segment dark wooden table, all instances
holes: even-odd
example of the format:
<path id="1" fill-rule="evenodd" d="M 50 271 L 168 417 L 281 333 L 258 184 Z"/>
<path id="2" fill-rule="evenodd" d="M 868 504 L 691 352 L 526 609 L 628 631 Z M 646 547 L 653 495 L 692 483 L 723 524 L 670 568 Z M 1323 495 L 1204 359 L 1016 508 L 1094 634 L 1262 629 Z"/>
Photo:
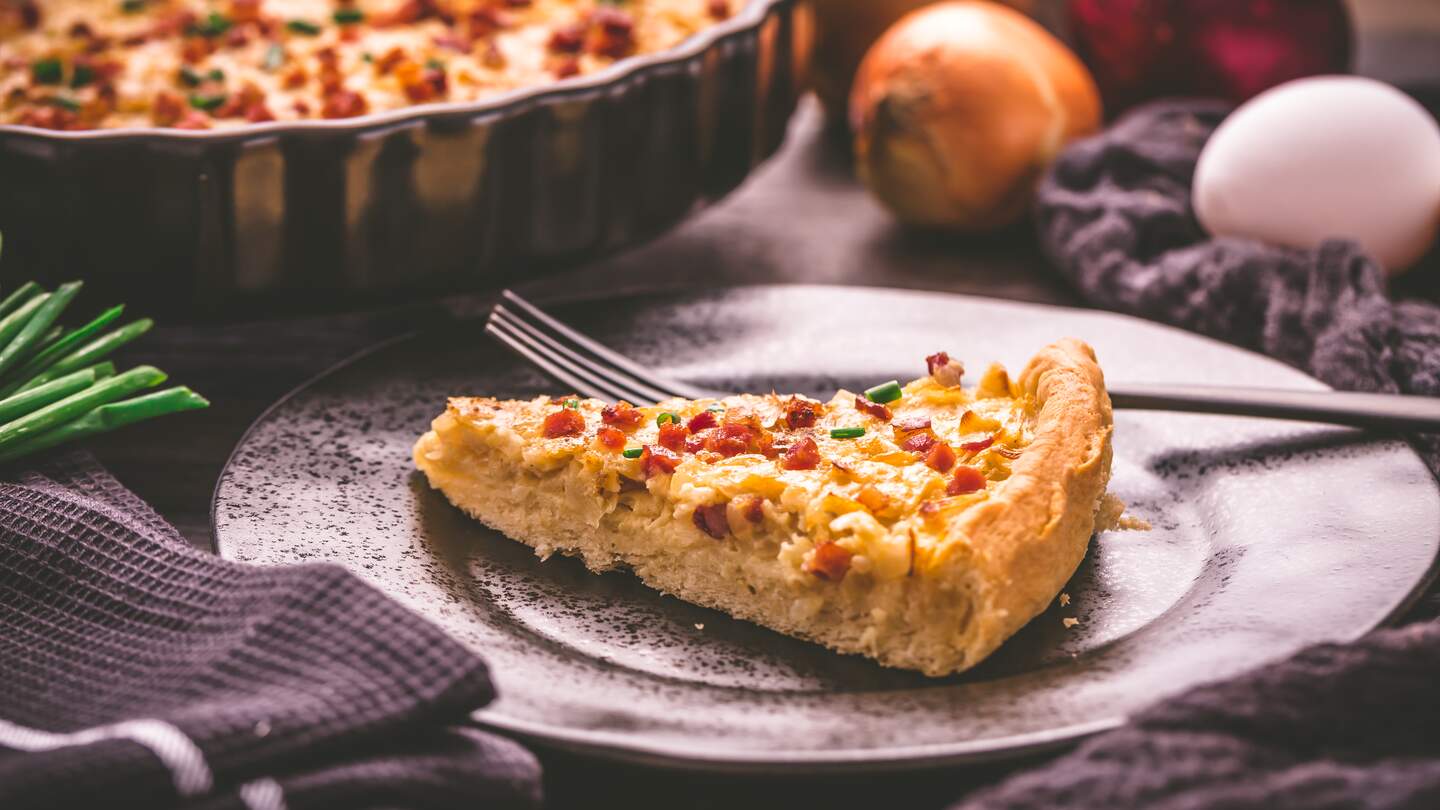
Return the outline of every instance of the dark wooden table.
<path id="1" fill-rule="evenodd" d="M 852 178 L 845 144 L 823 130 L 818 109 L 809 102 L 795 119 L 786 147 L 738 192 L 659 241 L 620 256 L 520 286 L 538 298 L 624 293 L 629 290 L 759 283 L 819 283 L 921 288 L 1067 305 L 1082 305 L 1074 293 L 1045 265 L 1027 225 L 986 237 L 921 235 L 897 227 Z M 326 315 L 164 326 L 128 353 L 127 361 L 154 363 L 214 399 L 210 410 L 133 428 L 94 443 L 99 458 L 122 480 L 177 525 L 195 546 L 213 548 L 208 513 L 212 489 L 229 453 L 248 425 L 271 403 L 298 384 L 378 340 L 423 327 L 437 317 L 484 313 L 492 292 L 443 299 L 401 302 L 382 309 Z M 881 806 L 938 807 L 1008 772 L 1015 764 L 923 774 L 763 779 L 663 772 L 588 760 L 554 752 L 542 752 L 551 807 L 605 806 L 623 799 L 628 806 L 682 807 Z M 144 290 L 130 298 L 136 312 L 144 307 Z M 1433 295 L 1435 282 L 1406 282 Z"/>

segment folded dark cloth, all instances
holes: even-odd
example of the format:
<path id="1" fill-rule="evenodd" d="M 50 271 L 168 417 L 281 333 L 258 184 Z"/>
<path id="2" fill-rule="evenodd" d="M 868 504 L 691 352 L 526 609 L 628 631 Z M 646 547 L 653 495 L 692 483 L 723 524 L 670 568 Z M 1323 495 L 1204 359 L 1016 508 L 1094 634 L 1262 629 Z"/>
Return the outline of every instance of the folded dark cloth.
<path id="1" fill-rule="evenodd" d="M 1052 261 L 1092 303 L 1183 327 L 1273 355 L 1339 388 L 1440 395 L 1440 309 L 1426 302 L 1393 303 L 1386 297 L 1381 269 L 1352 242 L 1332 241 L 1311 252 L 1234 239 L 1211 239 L 1198 227 L 1189 204 L 1190 180 L 1201 146 L 1229 109 L 1222 104 L 1197 101 L 1158 103 L 1130 114 L 1105 133 L 1067 148 L 1039 190 L 1037 215 L 1041 238 Z M 1087 742 L 1075 751 L 969 798 L 961 808 L 1265 808 L 1440 808 L 1440 700 L 1440 624 L 1429 618 L 1401 628 L 1380 630 L 1351 645 L 1321 645 L 1236 679 L 1197 688 L 1141 713 L 1126 727 Z M 1434 436 L 1415 439 L 1431 470 L 1440 473 L 1440 444 Z"/>
<path id="2" fill-rule="evenodd" d="M 82 453 L 52 458 L 41 470 L 15 474 L 0 485 L 0 808 L 117 806 L 293 810 L 312 807 L 531 807 L 539 804 L 539 767 L 532 756 L 513 742 L 466 727 L 468 715 L 495 696 L 483 662 L 444 633 L 336 565 L 265 568 L 235 564 L 194 550 L 159 516 Z"/>

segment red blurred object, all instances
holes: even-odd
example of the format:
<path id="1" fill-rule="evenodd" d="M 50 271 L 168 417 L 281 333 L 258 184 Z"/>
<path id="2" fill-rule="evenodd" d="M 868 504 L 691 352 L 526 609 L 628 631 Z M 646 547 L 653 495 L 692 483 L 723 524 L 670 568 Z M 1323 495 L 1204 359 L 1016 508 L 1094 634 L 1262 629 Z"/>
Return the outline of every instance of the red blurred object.
<path id="1" fill-rule="evenodd" d="M 1354 35 L 1344 0 L 1068 0 L 1070 33 L 1074 46 L 1094 74 L 1110 117 L 1141 101 L 1166 95 L 1217 96 L 1240 102 L 1284 81 L 1309 75 L 1350 71 Z"/>

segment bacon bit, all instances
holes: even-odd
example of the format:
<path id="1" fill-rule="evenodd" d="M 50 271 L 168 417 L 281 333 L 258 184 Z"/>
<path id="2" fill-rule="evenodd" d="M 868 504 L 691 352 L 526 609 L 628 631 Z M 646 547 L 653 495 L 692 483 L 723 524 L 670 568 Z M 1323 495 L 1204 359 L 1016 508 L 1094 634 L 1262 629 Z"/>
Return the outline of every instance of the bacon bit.
<path id="1" fill-rule="evenodd" d="M 617 452 L 623 449 L 627 440 L 626 434 L 617 428 L 609 426 L 603 426 L 597 431 L 596 438 L 597 442 L 601 447 Z"/>
<path id="2" fill-rule="evenodd" d="M 442 16 L 434 0 L 406 0 L 387 14 L 379 15 L 372 18 L 371 23 L 377 27 L 385 27 L 405 25 L 429 16 Z"/>
<path id="3" fill-rule="evenodd" d="M 448 78 L 443 70 L 432 68 L 424 68 L 412 61 L 407 60 L 399 65 L 394 72 L 409 100 L 418 103 L 432 101 L 446 94 L 448 90 Z"/>
<path id="4" fill-rule="evenodd" d="M 268 107 L 262 102 L 249 106 L 245 112 L 244 119 L 250 123 L 258 123 L 274 121 L 275 117 Z"/>
<path id="5" fill-rule="evenodd" d="M 658 443 L 665 448 L 678 451 L 684 447 L 687 439 L 687 432 L 685 428 L 672 422 L 667 422 L 659 426 Z"/>
<path id="6" fill-rule="evenodd" d="M 554 438 L 580 435 L 585 429 L 585 420 L 583 416 L 577 409 L 563 408 L 546 416 L 542 424 L 543 433 L 546 438 Z"/>
<path id="7" fill-rule="evenodd" d="M 966 465 L 961 465 L 955 468 L 954 474 L 946 489 L 947 494 L 952 496 L 970 493 L 984 489 L 987 483 L 983 474 L 976 468 Z"/>
<path id="8" fill-rule="evenodd" d="M 591 19 L 593 24 L 597 26 L 598 30 L 592 40 L 590 48 L 591 52 L 614 59 L 622 58 L 633 50 L 634 45 L 633 34 L 633 20 L 628 12 L 612 7 L 600 7 L 593 12 Z"/>
<path id="9" fill-rule="evenodd" d="M 973 453 L 977 453 L 986 449 L 993 445 L 996 439 L 996 435 L 992 435 L 984 439 L 975 441 L 961 443 L 960 448 L 965 451 Z"/>
<path id="10" fill-rule="evenodd" d="M 941 512 L 941 506 L 939 502 L 934 500 L 928 500 L 921 504 L 918 510 L 922 517 L 929 521 L 934 518 Z"/>
<path id="11" fill-rule="evenodd" d="M 717 20 L 726 20 L 730 15 L 729 0 L 708 0 L 707 5 L 707 11 L 711 18 Z"/>
<path id="12" fill-rule="evenodd" d="M 68 32 L 69 36 L 73 38 L 81 38 L 88 39 L 96 35 L 93 29 L 86 21 L 78 21 L 72 24 Z"/>
<path id="13" fill-rule="evenodd" d="M 468 33 L 472 43 L 493 34 L 497 31 L 508 27 L 510 23 L 506 16 L 496 8 L 486 6 L 473 9 L 468 16 L 469 29 Z"/>
<path id="14" fill-rule="evenodd" d="M 849 570 L 853 553 L 845 549 L 832 541 L 826 541 L 819 544 L 806 555 L 801 566 L 801 570 L 831 582 L 841 581 Z"/>
<path id="15" fill-rule="evenodd" d="M 181 117 L 179 121 L 174 124 L 174 128 L 188 130 L 207 130 L 211 128 L 211 121 L 205 114 L 197 110 L 189 110 Z"/>
<path id="16" fill-rule="evenodd" d="M 823 405 L 797 397 L 793 397 L 784 404 L 784 416 L 787 427 L 792 430 L 812 427 L 823 412 Z"/>
<path id="17" fill-rule="evenodd" d="M 855 399 L 855 408 L 859 411 L 866 413 L 882 421 L 889 422 L 892 417 L 892 413 L 889 407 L 881 403 L 877 403 L 873 402 L 861 395 L 857 395 Z"/>
<path id="18" fill-rule="evenodd" d="M 760 524 L 764 519 L 764 512 L 763 507 L 765 499 L 761 495 L 750 494 L 740 497 L 736 502 L 740 513 L 749 523 Z"/>
<path id="19" fill-rule="evenodd" d="M 614 404 L 606 406 L 602 411 L 601 416 L 603 422 L 609 425 L 613 425 L 623 428 L 633 428 L 639 425 L 644 419 L 644 414 L 628 402 L 622 400 Z"/>
<path id="20" fill-rule="evenodd" d="M 365 114 L 368 110 L 368 104 L 365 97 L 356 92 L 342 89 L 332 91 L 325 96 L 322 111 L 323 117 L 331 119 L 354 117 Z"/>
<path id="21" fill-rule="evenodd" d="M 307 116 L 311 113 L 311 106 L 305 100 L 297 100 L 292 103 L 292 108 L 298 115 Z"/>
<path id="22" fill-rule="evenodd" d="M 205 37 L 191 36 L 184 39 L 181 49 L 181 56 L 184 61 L 190 64 L 197 64 L 214 52 L 215 48 L 213 41 Z"/>
<path id="23" fill-rule="evenodd" d="M 318 76 L 322 87 L 328 94 L 342 89 L 342 78 L 339 68 L 339 55 L 333 47 L 326 47 L 314 53 L 320 65 Z M 351 117 L 349 116 L 336 116 L 340 117 Z"/>
<path id="24" fill-rule="evenodd" d="M 686 439 L 683 446 L 683 450 L 688 453 L 695 454 L 705 449 L 709 438 L 708 434 L 692 435 Z"/>
<path id="25" fill-rule="evenodd" d="M 728 423 L 709 433 L 706 440 L 705 447 L 728 458 L 745 453 L 750 450 L 754 441 L 754 434 L 746 425 Z"/>
<path id="26" fill-rule="evenodd" d="M 686 427 L 691 433 L 697 433 L 703 430 L 715 427 L 718 423 L 715 413 L 707 410 L 699 413 L 694 416 L 687 422 Z"/>
<path id="27" fill-rule="evenodd" d="M 1018 449 L 1003 447 L 995 448 L 996 453 L 1008 459 L 1014 460 L 1020 458 L 1022 454 L 1022 451 Z"/>
<path id="28" fill-rule="evenodd" d="M 867 485 L 858 492 L 855 499 L 869 511 L 873 514 L 881 511 L 888 505 L 890 498 L 872 486 Z"/>
<path id="29" fill-rule="evenodd" d="M 170 14 L 157 20 L 151 29 L 150 36 L 161 38 L 177 35 L 186 30 L 196 23 L 197 17 L 192 11 L 182 10 Z"/>
<path id="30" fill-rule="evenodd" d="M 506 6 L 513 8 L 523 8 L 532 5 L 533 0 L 504 0 Z"/>
<path id="31" fill-rule="evenodd" d="M 376 72 L 381 75 L 387 74 L 403 62 L 407 61 L 407 56 L 405 51 L 401 48 L 397 46 L 392 48 L 375 61 L 375 66 Z"/>
<path id="32" fill-rule="evenodd" d="M 801 470 L 816 469 L 821 459 L 817 444 L 812 437 L 804 436 L 785 452 L 781 462 L 781 468 L 788 470 Z"/>
<path id="33" fill-rule="evenodd" d="M 58 106 L 37 106 L 26 109 L 22 112 L 17 121 L 21 125 L 54 130 L 65 130 L 75 128 L 78 123 L 78 117 L 75 112 Z"/>
<path id="34" fill-rule="evenodd" d="M 712 504 L 708 505 L 697 506 L 693 514 L 693 521 L 697 527 L 711 537 L 718 540 L 723 539 L 730 532 L 726 504 Z"/>
<path id="35" fill-rule="evenodd" d="M 160 91 L 151 106 L 151 114 L 152 120 L 156 125 L 164 127 L 171 126 L 178 122 L 185 112 L 185 101 L 179 95 L 169 91 Z"/>
<path id="36" fill-rule="evenodd" d="M 947 352 L 941 351 L 927 357 L 926 361 L 928 373 L 938 384 L 950 387 L 959 386 L 963 373 L 963 365 L 949 357 Z"/>
<path id="37" fill-rule="evenodd" d="M 446 34 L 436 36 L 432 38 L 433 43 L 438 47 L 446 49 L 463 54 L 468 54 L 471 49 L 470 43 L 453 34 Z"/>
<path id="38" fill-rule="evenodd" d="M 947 443 L 938 442 L 930 448 L 925 457 L 926 465 L 941 473 L 948 472 L 956 463 L 957 457 L 954 451 Z"/>
<path id="39" fill-rule="evenodd" d="M 249 41 L 249 35 L 245 29 L 240 27 L 232 27 L 226 34 L 224 38 L 225 46 L 233 48 L 244 47 Z"/>
<path id="40" fill-rule="evenodd" d="M 932 422 L 930 416 L 920 415 L 912 415 L 895 419 L 892 424 L 895 429 L 906 432 L 911 432 L 930 429 Z"/>
<path id="41" fill-rule="evenodd" d="M 251 109 L 257 106 L 263 107 L 265 98 L 264 93 L 256 84 L 246 82 L 238 92 L 230 94 L 226 99 L 214 112 L 215 117 L 220 118 L 249 116 Z"/>
<path id="42" fill-rule="evenodd" d="M 901 444 L 902 449 L 919 454 L 926 454 L 939 440 L 932 434 L 928 432 L 914 434 L 906 438 Z"/>
<path id="43" fill-rule="evenodd" d="M 229 17 L 235 24 L 258 23 L 261 18 L 261 10 L 262 0 L 231 0 L 229 7 Z"/>
<path id="44" fill-rule="evenodd" d="M 553 30 L 547 44 L 550 50 L 559 53 L 578 53 L 584 46 L 585 29 L 579 25 L 568 25 Z"/>
<path id="45" fill-rule="evenodd" d="M 574 57 L 568 57 L 555 63 L 552 71 L 557 78 L 566 78 L 577 75 L 581 72 L 580 64 L 578 59 Z"/>
<path id="46" fill-rule="evenodd" d="M 662 474 L 670 474 L 674 472 L 682 460 L 680 456 L 666 448 L 647 445 L 643 450 L 640 459 L 640 465 L 647 478 Z"/>
<path id="47" fill-rule="evenodd" d="M 484 65 L 493 69 L 499 69 L 504 67 L 507 63 L 505 57 L 494 40 L 491 40 L 487 45 L 483 54 L 481 60 Z"/>
<path id="48" fill-rule="evenodd" d="M 309 80 L 309 75 L 307 69 L 302 65 L 297 65 L 283 76 L 282 83 L 283 87 L 287 89 L 298 89 L 304 86 Z"/>

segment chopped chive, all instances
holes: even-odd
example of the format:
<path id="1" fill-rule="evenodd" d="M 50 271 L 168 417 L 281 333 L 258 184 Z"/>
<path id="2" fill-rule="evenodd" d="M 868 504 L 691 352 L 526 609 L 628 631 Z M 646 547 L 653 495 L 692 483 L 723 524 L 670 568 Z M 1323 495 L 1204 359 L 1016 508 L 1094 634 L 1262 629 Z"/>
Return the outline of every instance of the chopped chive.
<path id="1" fill-rule="evenodd" d="M 903 393 L 898 381 L 894 380 L 870 388 L 865 391 L 865 395 L 870 401 L 878 403 L 888 403 L 900 399 Z"/>
<path id="2" fill-rule="evenodd" d="M 706 410 L 713 413 L 718 413 L 723 412 L 727 409 L 723 404 L 717 403 L 709 406 Z"/>
<path id="3" fill-rule="evenodd" d="M 122 0 L 120 5 L 122 12 L 129 14 L 136 13 L 144 9 L 148 0 Z"/>
<path id="4" fill-rule="evenodd" d="M 62 108 L 73 112 L 81 110 L 81 105 L 72 99 L 60 96 L 53 96 L 41 100 L 40 102 L 47 105 Z"/>
<path id="5" fill-rule="evenodd" d="M 271 43 L 267 49 L 262 62 L 262 68 L 268 72 L 272 72 L 277 70 L 285 64 L 286 56 L 283 46 L 279 43 Z"/>
<path id="6" fill-rule="evenodd" d="M 193 34 L 208 38 L 212 38 L 220 36 L 227 32 L 231 26 L 231 21 L 223 15 L 217 12 L 211 12 L 205 19 L 192 25 L 189 30 Z"/>
<path id="7" fill-rule="evenodd" d="M 845 428 L 837 428 L 830 431 L 831 438 L 840 439 L 851 439 L 861 437 L 865 435 L 865 429 L 860 427 L 849 427 Z"/>
<path id="8" fill-rule="evenodd" d="M 60 84 L 63 79 L 63 64 L 59 58 L 47 58 L 33 62 L 31 68 L 33 81 L 38 84 Z"/>
<path id="9" fill-rule="evenodd" d="M 643 455 L 643 448 L 637 448 L 628 448 L 622 451 L 622 457 L 629 459 L 635 459 Z"/>
<path id="10" fill-rule="evenodd" d="M 179 77 L 182 83 L 191 87 L 198 86 L 202 81 L 202 76 L 198 73 L 188 66 L 180 66 L 178 73 Z"/>
<path id="11" fill-rule="evenodd" d="M 368 51 L 362 53 L 362 60 L 367 63 L 374 63 L 374 55 Z"/>
<path id="12" fill-rule="evenodd" d="M 89 84 L 94 81 L 95 75 L 94 69 L 88 65 L 84 64 L 76 64 L 74 68 L 70 84 L 71 88 L 79 88 Z"/>
<path id="13" fill-rule="evenodd" d="M 431 58 L 427 60 L 426 65 L 425 65 L 427 69 L 439 71 L 444 71 L 446 67 L 444 62 L 435 58 Z"/>
<path id="14" fill-rule="evenodd" d="M 563 402 L 563 407 L 568 409 L 577 410 L 579 409 L 579 403 L 578 399 L 568 399 Z"/>
<path id="15" fill-rule="evenodd" d="M 220 82 L 224 80 L 225 76 L 224 72 L 220 68 L 216 68 L 209 71 L 207 75 L 207 78 L 212 81 Z"/>
<path id="16" fill-rule="evenodd" d="M 314 23 L 306 20 L 298 19 L 294 19 L 286 22 L 286 27 L 289 31 L 307 36 L 317 36 L 321 31 L 321 27 Z"/>
<path id="17" fill-rule="evenodd" d="M 217 108 L 224 103 L 227 97 L 226 93 L 220 93 L 216 94 L 192 94 L 188 97 L 190 106 L 196 109 L 208 111 L 213 110 Z"/>
<path id="18" fill-rule="evenodd" d="M 355 8 L 342 8 L 337 10 L 331 15 L 334 22 L 342 25 L 360 23 L 365 19 L 365 15 L 362 10 Z"/>
<path id="19" fill-rule="evenodd" d="M 657 426 L 664 425 L 667 421 L 674 424 L 680 424 L 680 417 L 674 413 L 668 412 L 663 412 L 656 417 L 656 422 Z"/>

